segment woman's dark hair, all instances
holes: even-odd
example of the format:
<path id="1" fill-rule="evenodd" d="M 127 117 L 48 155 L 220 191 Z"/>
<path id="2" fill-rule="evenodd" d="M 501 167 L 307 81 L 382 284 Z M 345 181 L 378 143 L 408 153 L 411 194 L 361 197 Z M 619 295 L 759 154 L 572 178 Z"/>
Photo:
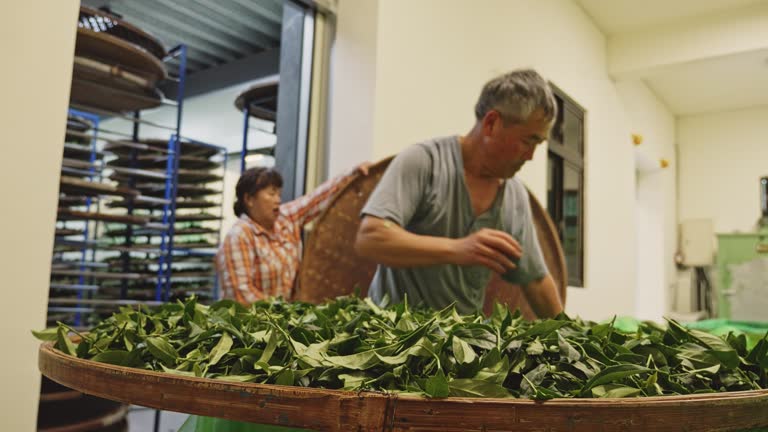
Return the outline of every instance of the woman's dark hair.
<path id="1" fill-rule="evenodd" d="M 236 200 L 233 207 L 235 215 L 239 218 L 245 211 L 245 205 L 244 200 L 246 195 L 254 195 L 263 189 L 272 186 L 282 189 L 283 181 L 281 174 L 272 168 L 259 167 L 257 168 L 250 168 L 242 173 L 236 185 Z"/>

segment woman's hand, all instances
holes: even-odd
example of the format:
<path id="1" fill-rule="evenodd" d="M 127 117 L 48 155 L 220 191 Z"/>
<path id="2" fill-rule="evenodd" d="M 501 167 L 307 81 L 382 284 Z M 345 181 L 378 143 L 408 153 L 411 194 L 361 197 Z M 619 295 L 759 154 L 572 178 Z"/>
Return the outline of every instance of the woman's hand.
<path id="1" fill-rule="evenodd" d="M 366 161 L 356 166 L 353 172 L 353 174 L 357 174 L 358 173 L 366 177 L 369 173 L 369 169 L 372 164 L 370 162 Z"/>

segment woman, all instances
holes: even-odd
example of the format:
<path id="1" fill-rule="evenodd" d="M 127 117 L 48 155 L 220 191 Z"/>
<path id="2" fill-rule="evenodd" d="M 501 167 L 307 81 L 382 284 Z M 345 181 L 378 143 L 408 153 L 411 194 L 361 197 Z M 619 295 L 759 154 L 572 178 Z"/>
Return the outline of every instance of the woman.
<path id="1" fill-rule="evenodd" d="M 360 165 L 349 175 L 337 177 L 321 185 L 310 194 L 281 205 L 282 177 L 276 170 L 268 168 L 252 168 L 243 172 L 236 185 L 236 200 L 233 210 L 238 219 L 227 234 L 216 255 L 216 263 L 223 298 L 231 298 L 245 305 L 271 296 L 291 299 L 301 255 L 301 232 L 304 226 L 311 222 L 327 208 L 332 198 L 355 173 L 367 175 L 370 164 L 366 162 Z M 178 432 L 297 432 L 305 430 L 232 421 L 217 418 L 190 416 Z"/>
<path id="2" fill-rule="evenodd" d="M 355 173 L 368 174 L 369 163 L 362 163 L 349 175 L 337 177 L 321 185 L 311 193 L 281 205 L 282 177 L 276 170 L 269 168 L 254 168 L 246 170 L 237 182 L 234 212 L 239 218 L 227 234 L 216 256 L 216 263 L 223 298 L 231 298 L 245 305 L 271 296 L 291 299 L 302 252 L 301 235 L 303 227 L 311 222 L 327 208 L 332 198 Z"/>

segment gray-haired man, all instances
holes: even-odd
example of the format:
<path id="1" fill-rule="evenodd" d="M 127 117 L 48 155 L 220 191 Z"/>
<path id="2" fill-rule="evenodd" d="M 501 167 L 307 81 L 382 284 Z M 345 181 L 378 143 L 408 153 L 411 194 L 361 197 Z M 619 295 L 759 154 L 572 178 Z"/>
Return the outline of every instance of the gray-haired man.
<path id="1" fill-rule="evenodd" d="M 521 182 L 513 177 L 527 161 L 531 160 L 537 145 L 546 139 L 556 116 L 557 106 L 548 83 L 534 70 L 517 70 L 492 79 L 484 87 L 475 108 L 476 123 L 467 135 L 438 138 L 410 146 L 394 159 L 362 211 L 363 218 L 355 246 L 357 252 L 379 263 L 368 295 L 378 302 L 387 294 L 396 303 L 407 297 L 409 302 L 440 309 L 455 301 L 459 311 L 466 313 L 482 309 L 486 286 L 493 271 L 522 286 L 527 299 L 539 317 L 551 317 L 563 311 L 554 282 L 548 273 L 535 233 L 527 193 Z"/>

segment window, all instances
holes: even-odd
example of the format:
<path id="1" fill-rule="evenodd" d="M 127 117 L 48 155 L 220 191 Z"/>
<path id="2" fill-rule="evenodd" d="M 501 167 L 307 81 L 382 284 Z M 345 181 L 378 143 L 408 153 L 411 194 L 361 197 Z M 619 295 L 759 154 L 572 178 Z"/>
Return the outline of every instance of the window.
<path id="1" fill-rule="evenodd" d="M 568 274 L 568 286 L 583 286 L 584 276 L 584 123 L 584 110 L 557 88 L 552 85 L 558 106 L 558 115 L 548 142 L 547 195 L 547 206 L 549 214 L 556 226 L 563 247 Z"/>

